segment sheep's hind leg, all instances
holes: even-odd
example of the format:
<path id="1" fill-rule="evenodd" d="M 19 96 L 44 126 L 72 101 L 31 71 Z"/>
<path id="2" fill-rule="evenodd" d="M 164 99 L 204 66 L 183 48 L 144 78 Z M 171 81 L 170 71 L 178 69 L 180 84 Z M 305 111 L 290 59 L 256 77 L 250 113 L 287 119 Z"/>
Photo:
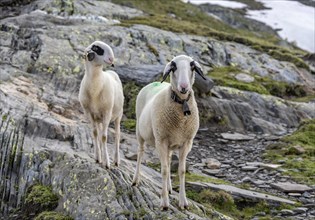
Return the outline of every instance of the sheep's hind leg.
<path id="1" fill-rule="evenodd" d="M 144 152 L 144 140 L 140 137 L 138 137 L 138 141 L 139 145 L 138 147 L 137 162 L 136 170 L 134 176 L 132 183 L 133 186 L 140 184 L 139 183 L 140 168 L 143 154 Z"/>
<path id="2" fill-rule="evenodd" d="M 116 150 L 115 148 L 114 163 L 117 166 L 121 165 L 120 164 L 120 154 L 119 150 L 120 146 L 120 127 L 121 117 L 123 116 L 118 117 L 115 121 L 115 144 Z"/>
<path id="3" fill-rule="evenodd" d="M 191 140 L 187 142 L 179 149 L 179 164 L 178 171 L 180 184 L 179 199 L 179 206 L 181 209 L 185 209 L 188 208 L 188 204 L 186 196 L 185 187 L 185 180 L 186 164 L 186 160 L 187 156 L 191 149 L 192 145 L 192 140 Z"/>
<path id="4" fill-rule="evenodd" d="M 93 117 L 91 113 L 85 112 L 86 117 L 88 118 L 92 126 L 93 132 L 93 144 L 94 148 L 95 158 L 96 163 L 102 163 L 102 157 L 100 145 L 99 139 L 98 135 L 100 135 L 100 132 L 98 123 L 93 120 Z"/>

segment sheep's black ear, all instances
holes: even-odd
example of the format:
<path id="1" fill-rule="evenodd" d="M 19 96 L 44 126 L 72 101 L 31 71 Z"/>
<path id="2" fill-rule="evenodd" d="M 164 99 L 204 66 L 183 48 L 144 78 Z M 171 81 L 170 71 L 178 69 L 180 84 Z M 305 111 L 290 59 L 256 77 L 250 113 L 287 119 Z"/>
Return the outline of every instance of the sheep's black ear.
<path id="1" fill-rule="evenodd" d="M 95 57 L 95 53 L 93 52 L 89 52 L 87 55 L 87 57 L 88 61 L 92 61 Z"/>
<path id="2" fill-rule="evenodd" d="M 204 75 L 200 65 L 198 62 L 194 61 L 193 60 L 190 64 L 192 71 L 194 71 L 198 74 L 205 80 L 206 80 L 206 79 L 205 75 Z"/>
<path id="3" fill-rule="evenodd" d="M 175 72 L 177 69 L 176 63 L 173 61 L 171 61 L 171 62 L 167 64 L 164 70 L 162 82 L 161 80 L 161 83 L 165 81 L 169 75 L 171 71 L 172 72 Z"/>

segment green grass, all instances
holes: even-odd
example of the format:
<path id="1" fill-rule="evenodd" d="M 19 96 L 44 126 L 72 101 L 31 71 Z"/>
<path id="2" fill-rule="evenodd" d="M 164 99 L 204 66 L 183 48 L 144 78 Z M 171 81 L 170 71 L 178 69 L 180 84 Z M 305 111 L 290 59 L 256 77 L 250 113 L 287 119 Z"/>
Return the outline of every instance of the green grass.
<path id="1" fill-rule="evenodd" d="M 127 119 L 123 121 L 122 124 L 124 128 L 130 131 L 135 131 L 136 127 L 136 120 L 134 119 Z"/>
<path id="2" fill-rule="evenodd" d="M 252 219 L 255 214 L 259 212 L 264 212 L 268 215 L 265 217 L 269 217 L 272 219 L 269 215 L 272 207 L 267 203 L 263 201 L 254 203 L 253 202 L 240 200 L 238 201 L 234 199 L 230 194 L 224 191 L 214 191 L 209 189 L 205 189 L 200 192 L 198 192 L 191 190 L 186 190 L 187 197 L 203 205 L 206 209 L 210 210 L 213 208 L 218 211 L 226 215 L 236 219 L 241 219 L 245 220 Z M 244 206 L 243 203 L 248 205 Z M 278 209 L 283 206 L 279 206 Z"/>
<path id="3" fill-rule="evenodd" d="M 135 110 L 136 104 L 136 98 L 141 88 L 140 86 L 136 85 L 136 83 L 134 82 L 128 82 L 123 84 L 123 90 L 125 99 L 124 102 L 124 113 L 127 117 L 129 119 L 136 119 L 136 114 Z"/>
<path id="4" fill-rule="evenodd" d="M 307 93 L 302 85 L 295 84 L 291 84 L 284 82 L 276 81 L 271 79 L 267 77 L 260 77 L 259 75 L 251 73 L 245 73 L 255 78 L 253 82 L 249 83 L 236 80 L 235 76 L 239 73 L 246 72 L 234 66 L 225 66 L 223 67 L 216 67 L 211 71 L 208 74 L 214 81 L 217 85 L 230 87 L 245 91 L 249 91 L 254 92 L 261 94 L 271 95 L 283 98 L 302 97 L 307 96 Z"/>
<path id="5" fill-rule="evenodd" d="M 286 61 L 294 63 L 296 66 L 309 69 L 308 65 L 304 61 L 299 58 L 307 53 L 299 49 L 287 49 L 277 45 L 280 39 L 276 36 L 265 33 L 256 33 L 245 30 L 237 29 L 233 28 L 222 22 L 210 16 L 197 7 L 191 4 L 186 4 L 179 0 L 159 0 L 161 1 L 149 0 L 145 1 L 141 0 L 112 0 L 113 3 L 119 4 L 139 9 L 146 13 L 146 15 L 139 17 L 135 17 L 130 19 L 122 20 L 121 26 L 131 26 L 135 24 L 142 24 L 173 32 L 190 34 L 209 37 L 224 41 L 232 41 L 249 46 L 266 53 L 281 61 Z M 256 5 L 251 7 L 260 7 L 257 2 Z"/>
<path id="6" fill-rule="evenodd" d="M 269 145 L 266 152 L 265 157 L 273 162 L 277 163 L 278 160 L 284 160 L 285 162 L 283 168 L 287 170 L 285 173 L 290 175 L 299 182 L 309 184 L 315 184 L 315 126 L 315 119 L 314 119 L 303 122 L 295 132 L 287 136 L 282 138 L 278 144 Z M 297 154 L 295 150 L 292 149 L 292 147 L 298 145 L 299 145 L 305 149 L 305 153 L 301 154 Z"/>
<path id="7" fill-rule="evenodd" d="M 43 211 L 50 211 L 54 209 L 58 206 L 58 201 L 59 199 L 57 195 L 53 193 L 51 187 L 46 186 L 39 184 L 38 184 L 31 186 L 27 191 L 26 198 L 25 196 L 24 209 L 25 209 L 27 213 L 35 213 L 35 214 L 39 213 Z"/>
<path id="8" fill-rule="evenodd" d="M 41 213 L 34 219 L 37 220 L 72 220 L 74 219 L 61 213 L 56 212 L 52 211 L 46 211 Z"/>

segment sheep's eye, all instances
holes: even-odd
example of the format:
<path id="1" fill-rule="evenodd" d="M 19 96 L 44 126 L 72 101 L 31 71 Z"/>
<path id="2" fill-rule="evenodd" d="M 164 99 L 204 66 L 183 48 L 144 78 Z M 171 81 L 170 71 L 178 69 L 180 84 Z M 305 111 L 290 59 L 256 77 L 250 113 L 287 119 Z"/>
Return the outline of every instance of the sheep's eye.
<path id="1" fill-rule="evenodd" d="M 104 50 L 100 47 L 95 45 L 93 45 L 91 49 L 93 51 L 97 54 L 99 55 L 103 55 L 104 54 Z"/>

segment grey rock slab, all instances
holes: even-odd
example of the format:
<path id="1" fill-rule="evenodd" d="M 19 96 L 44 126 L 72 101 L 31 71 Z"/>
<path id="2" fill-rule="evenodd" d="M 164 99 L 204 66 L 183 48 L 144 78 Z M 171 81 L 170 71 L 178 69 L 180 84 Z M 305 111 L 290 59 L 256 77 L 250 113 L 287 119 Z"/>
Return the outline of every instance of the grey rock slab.
<path id="1" fill-rule="evenodd" d="M 240 73 L 236 75 L 235 78 L 236 79 L 239 81 L 243 82 L 250 83 L 255 81 L 255 78 L 247 74 L 243 73 Z"/>
<path id="2" fill-rule="evenodd" d="M 255 138 L 253 137 L 248 135 L 244 135 L 239 133 L 221 133 L 222 138 L 226 139 L 227 140 L 243 141 L 248 140 L 252 140 Z"/>
<path id="3" fill-rule="evenodd" d="M 241 189 L 237 187 L 223 184 L 219 184 L 207 183 L 201 182 L 203 183 L 197 182 L 188 182 L 186 183 L 187 187 L 192 187 L 196 189 L 200 189 L 209 188 L 216 190 L 221 190 L 225 191 L 229 193 L 233 196 L 236 197 L 240 197 L 244 198 L 251 199 L 254 201 L 257 201 L 264 200 L 268 202 L 284 203 L 293 205 L 295 202 L 291 200 L 286 199 L 275 196 L 257 192 L 249 190 Z"/>
<path id="4" fill-rule="evenodd" d="M 295 184 L 287 182 L 279 182 L 275 183 L 271 183 L 271 185 L 272 187 L 280 190 L 284 192 L 291 193 L 297 192 L 298 193 L 302 193 L 306 191 L 310 191 L 313 189 L 309 187 L 309 186 L 301 184 Z"/>

